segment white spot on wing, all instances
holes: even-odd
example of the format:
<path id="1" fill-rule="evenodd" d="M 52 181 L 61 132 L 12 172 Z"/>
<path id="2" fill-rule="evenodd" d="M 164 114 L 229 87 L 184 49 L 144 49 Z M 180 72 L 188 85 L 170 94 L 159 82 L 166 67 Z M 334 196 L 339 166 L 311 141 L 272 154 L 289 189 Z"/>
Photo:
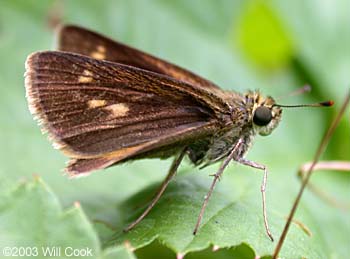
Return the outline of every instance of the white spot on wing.
<path id="1" fill-rule="evenodd" d="M 92 75 L 94 74 L 92 72 L 88 70 L 84 70 L 83 75 L 81 76 L 79 76 L 78 81 L 80 83 L 88 83 L 93 81 Z"/>
<path id="2" fill-rule="evenodd" d="M 117 103 L 119 104 L 115 104 L 107 106 L 104 108 L 110 112 L 112 117 L 120 117 L 124 116 L 128 113 L 129 109 L 127 105 L 123 103 Z"/>
<path id="3" fill-rule="evenodd" d="M 100 45 L 98 47 L 97 45 L 96 51 L 91 52 L 90 56 L 96 59 L 102 60 L 105 59 L 106 55 L 106 48 L 104 46 Z"/>
<path id="4" fill-rule="evenodd" d="M 103 106 L 105 106 L 107 102 L 104 100 L 89 100 L 88 103 L 88 107 L 91 108 L 97 108 Z"/>

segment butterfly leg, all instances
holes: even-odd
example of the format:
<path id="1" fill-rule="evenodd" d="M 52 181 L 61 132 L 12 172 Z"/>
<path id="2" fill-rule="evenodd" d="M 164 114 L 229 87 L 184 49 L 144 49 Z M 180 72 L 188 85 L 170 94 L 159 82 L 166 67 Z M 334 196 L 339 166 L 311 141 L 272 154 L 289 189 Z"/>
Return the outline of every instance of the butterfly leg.
<path id="1" fill-rule="evenodd" d="M 193 235 L 197 235 L 196 234 L 198 230 L 207 205 L 215 186 L 217 182 L 220 178 L 224 170 L 232 159 L 234 159 L 236 152 L 239 147 L 243 142 L 243 140 L 239 139 L 232 149 L 228 156 L 225 158 L 217 172 L 213 175 L 214 179 L 206 196 L 202 205 L 197 221 L 196 225 L 193 232 Z"/>
<path id="2" fill-rule="evenodd" d="M 243 158 L 240 158 L 236 160 L 239 163 L 248 166 L 258 169 L 263 170 L 264 172 L 263 180 L 261 185 L 262 201 L 263 209 L 263 213 L 264 223 L 267 235 L 268 235 L 272 242 L 274 240 L 269 228 L 267 217 L 266 206 L 266 198 L 265 194 L 266 190 L 266 185 L 268 172 L 266 166 Z"/>
<path id="3" fill-rule="evenodd" d="M 318 171 L 331 170 L 349 172 L 350 170 L 350 162 L 342 161 L 320 161 L 314 166 L 313 171 Z M 310 190 L 326 202 L 333 206 L 340 208 L 345 210 L 350 208 L 349 204 L 339 201 L 311 183 L 309 182 L 307 186 Z M 299 169 L 298 173 L 298 177 L 303 181 L 312 163 L 308 161 L 308 163 L 303 164 Z"/>
<path id="4" fill-rule="evenodd" d="M 174 160 L 165 179 L 159 189 L 155 196 L 144 212 L 133 222 L 124 229 L 124 232 L 127 232 L 133 228 L 140 222 L 141 222 L 143 218 L 145 218 L 158 201 L 164 192 L 169 183 L 176 173 L 178 168 L 186 153 L 187 149 L 188 148 L 184 148 L 178 156 Z"/>

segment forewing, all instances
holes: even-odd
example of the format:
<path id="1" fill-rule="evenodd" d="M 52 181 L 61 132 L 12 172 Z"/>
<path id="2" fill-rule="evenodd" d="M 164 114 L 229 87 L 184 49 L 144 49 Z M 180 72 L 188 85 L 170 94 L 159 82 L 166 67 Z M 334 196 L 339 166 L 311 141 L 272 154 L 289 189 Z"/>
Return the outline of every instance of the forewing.
<path id="1" fill-rule="evenodd" d="M 74 158 L 85 159 L 104 157 L 110 158 L 113 163 L 147 151 L 181 141 L 185 142 L 200 137 L 212 134 L 218 123 L 217 112 L 225 106 L 216 95 L 206 95 L 194 86 L 174 80 L 166 76 L 120 64 L 92 59 L 85 56 L 64 52 L 58 52 L 49 51 L 35 53 L 28 57 L 26 64 L 26 90 L 31 112 L 41 121 L 44 130 L 48 132 L 57 147 L 69 156 Z"/>
<path id="2" fill-rule="evenodd" d="M 189 71 L 170 63 L 118 42 L 112 40 L 99 34 L 77 26 L 68 25 L 60 28 L 58 35 L 58 49 L 64 51 L 76 53 L 92 57 L 97 59 L 101 59 L 133 66 L 168 76 L 197 86 L 214 90 L 220 89 L 215 84 Z"/>

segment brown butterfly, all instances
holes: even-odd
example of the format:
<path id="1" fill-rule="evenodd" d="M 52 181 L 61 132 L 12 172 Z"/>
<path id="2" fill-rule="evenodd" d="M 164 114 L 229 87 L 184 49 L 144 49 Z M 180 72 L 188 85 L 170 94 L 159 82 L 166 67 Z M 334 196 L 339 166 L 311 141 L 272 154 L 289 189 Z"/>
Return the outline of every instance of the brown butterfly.
<path id="1" fill-rule="evenodd" d="M 77 26 L 64 26 L 58 32 L 58 51 L 37 52 L 27 57 L 25 81 L 26 91 L 31 113 L 38 119 L 44 131 L 48 133 L 55 146 L 71 159 L 65 171 L 71 176 L 78 176 L 127 161 L 143 158 L 164 158 L 176 156 L 167 176 L 156 196 L 143 214 L 125 230 L 131 229 L 145 217 L 161 196 L 185 156 L 195 165 L 208 165 L 222 160 L 221 166 L 214 176 L 213 182 L 203 204 L 194 232 L 197 232 L 205 208 L 217 181 L 231 160 L 265 171 L 262 185 L 263 209 L 266 231 L 272 240 L 267 221 L 265 203 L 265 190 L 267 174 L 266 166 L 246 159 L 245 156 L 256 134 L 268 135 L 275 129 L 281 118 L 281 107 L 322 106 L 330 106 L 331 102 L 308 105 L 285 106 L 276 104 L 272 97 L 262 95 L 257 91 L 249 91 L 245 94 L 222 90 L 213 83 L 177 66 Z"/>

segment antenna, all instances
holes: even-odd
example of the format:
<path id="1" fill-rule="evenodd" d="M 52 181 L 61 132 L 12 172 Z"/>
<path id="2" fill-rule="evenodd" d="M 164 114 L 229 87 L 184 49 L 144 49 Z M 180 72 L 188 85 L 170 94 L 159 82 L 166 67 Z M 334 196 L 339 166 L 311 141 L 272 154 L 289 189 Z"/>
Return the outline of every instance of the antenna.
<path id="1" fill-rule="evenodd" d="M 274 104 L 273 106 L 288 108 L 292 108 L 307 107 L 328 107 L 333 105 L 335 103 L 331 100 L 328 101 L 320 102 L 319 103 L 307 104 L 292 105 L 288 105 Z"/>
<path id="2" fill-rule="evenodd" d="M 290 105 L 274 104 L 273 106 L 288 108 L 310 107 L 328 107 L 333 105 L 335 103 L 331 100 L 327 101 L 326 101 L 318 103 L 308 104 Z M 306 92 L 310 92 L 311 90 L 311 86 L 307 84 L 302 87 L 284 96 L 277 98 L 279 99 L 292 96 L 298 95 L 302 94 Z"/>

